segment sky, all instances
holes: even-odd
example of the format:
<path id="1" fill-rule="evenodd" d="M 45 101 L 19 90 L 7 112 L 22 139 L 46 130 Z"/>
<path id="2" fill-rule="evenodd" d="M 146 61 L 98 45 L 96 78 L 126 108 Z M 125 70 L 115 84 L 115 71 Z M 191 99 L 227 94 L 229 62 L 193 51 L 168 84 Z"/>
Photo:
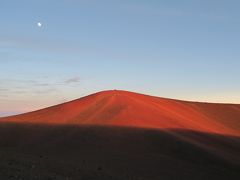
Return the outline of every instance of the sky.
<path id="1" fill-rule="evenodd" d="M 233 103 L 240 103 L 240 1 L 235 0 L 137 0 L 22 0 L 0 0 L 0 116 L 4 116 L 31 111 L 61 103 L 103 90 L 118 89 L 127 90 L 157 96 L 194 101 Z M 43 26 L 38 26 L 39 21 Z"/>

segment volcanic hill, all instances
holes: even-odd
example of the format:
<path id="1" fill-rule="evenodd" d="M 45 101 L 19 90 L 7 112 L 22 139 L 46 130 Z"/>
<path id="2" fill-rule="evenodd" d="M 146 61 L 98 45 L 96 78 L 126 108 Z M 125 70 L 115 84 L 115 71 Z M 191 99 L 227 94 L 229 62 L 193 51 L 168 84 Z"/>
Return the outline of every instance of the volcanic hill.
<path id="1" fill-rule="evenodd" d="M 165 129 L 182 129 L 230 135 L 240 135 L 240 105 L 236 104 L 227 104 L 207 103 L 191 102 L 162 98 L 125 91 L 113 90 L 96 93 L 76 100 L 29 113 L 4 118 L 0 118 L 1 121 L 16 122 L 54 124 L 84 124 L 107 125 L 138 127 Z"/>

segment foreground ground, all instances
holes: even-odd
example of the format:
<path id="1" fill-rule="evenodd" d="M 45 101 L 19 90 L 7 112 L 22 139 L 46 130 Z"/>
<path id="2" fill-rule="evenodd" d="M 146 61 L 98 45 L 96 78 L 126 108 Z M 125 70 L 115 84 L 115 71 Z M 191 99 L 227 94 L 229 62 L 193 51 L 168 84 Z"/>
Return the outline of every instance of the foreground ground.
<path id="1" fill-rule="evenodd" d="M 143 180 L 192 179 L 196 180 L 217 179 L 240 179 L 240 138 L 213 134 L 209 134 L 191 131 L 176 130 L 152 130 L 148 129 L 93 126 L 81 126 L 22 124 L 4 123 L 0 123 L 0 179 L 7 180 L 13 179 L 30 180 L 76 180 L 94 179 L 105 180 Z"/>

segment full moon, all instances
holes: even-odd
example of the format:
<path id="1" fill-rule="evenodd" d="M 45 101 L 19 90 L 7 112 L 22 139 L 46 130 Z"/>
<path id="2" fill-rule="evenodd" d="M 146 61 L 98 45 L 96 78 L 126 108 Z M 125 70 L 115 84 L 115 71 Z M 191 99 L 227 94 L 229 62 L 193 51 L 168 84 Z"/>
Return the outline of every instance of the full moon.
<path id="1" fill-rule="evenodd" d="M 39 21 L 37 24 L 38 27 L 41 27 L 42 25 L 41 21 L 40 23 Z"/>

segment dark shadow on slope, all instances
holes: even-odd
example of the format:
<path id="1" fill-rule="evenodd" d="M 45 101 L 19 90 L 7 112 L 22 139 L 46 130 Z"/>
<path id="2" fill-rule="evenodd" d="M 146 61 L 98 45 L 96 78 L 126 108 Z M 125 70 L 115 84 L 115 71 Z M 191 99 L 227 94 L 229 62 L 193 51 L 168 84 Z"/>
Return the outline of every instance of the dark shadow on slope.
<path id="1" fill-rule="evenodd" d="M 160 130 L 133 128 L 120 127 L 57 125 L 24 124 L 2 123 L 0 126 L 0 179 L 32 179 L 94 179 L 110 179 L 114 180 L 121 179 L 137 179 L 141 180 L 162 179 L 240 179 L 240 138 L 192 131 L 171 129 L 165 130 Z"/>

